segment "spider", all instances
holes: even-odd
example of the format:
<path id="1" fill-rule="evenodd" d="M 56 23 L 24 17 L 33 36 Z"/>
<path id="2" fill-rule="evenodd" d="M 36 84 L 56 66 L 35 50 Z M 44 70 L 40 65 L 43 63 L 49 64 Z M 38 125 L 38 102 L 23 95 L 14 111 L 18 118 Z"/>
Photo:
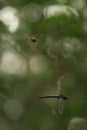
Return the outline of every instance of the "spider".
<path id="1" fill-rule="evenodd" d="M 37 38 L 34 36 L 29 36 L 28 38 L 31 42 L 36 43 L 37 42 Z"/>

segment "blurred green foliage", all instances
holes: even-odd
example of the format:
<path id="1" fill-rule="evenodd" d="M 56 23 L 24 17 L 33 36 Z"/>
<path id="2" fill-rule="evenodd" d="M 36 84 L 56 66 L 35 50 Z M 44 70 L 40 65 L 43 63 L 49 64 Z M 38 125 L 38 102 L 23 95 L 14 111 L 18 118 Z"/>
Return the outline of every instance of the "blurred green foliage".
<path id="1" fill-rule="evenodd" d="M 87 1 L 85 1 L 83 8 L 79 0 L 76 8 L 71 4 L 71 0 L 59 0 L 53 1 L 41 0 L 2 0 L 0 2 L 0 8 L 1 10 L 6 7 L 10 7 L 15 9 L 17 11 L 15 15 L 19 21 L 19 26 L 15 31 L 11 31 L 10 23 L 16 20 L 12 17 L 12 21 L 10 21 L 11 15 L 8 14 L 2 17 L 1 12 L 0 13 L 1 18 L 0 19 L 0 129 L 5 130 L 41 130 L 76 130 L 87 129 L 87 102 L 86 104 L 87 95 L 87 35 Z M 68 99 L 64 104 L 64 112 L 60 115 L 57 108 L 56 101 L 54 100 L 42 100 L 38 97 L 45 95 L 57 95 L 57 86 L 56 84 L 58 79 L 56 79 L 62 75 L 64 76 L 63 86 L 63 90 Z M 56 5 L 51 12 L 47 9 L 44 15 L 44 9 L 52 5 Z M 34 36 L 38 42 L 34 43 L 29 37 Z M 53 114 L 51 109 L 55 108 L 57 113 Z M 5 24 L 6 20 L 6 16 L 9 22 Z M 57 5 L 59 10 L 55 10 Z M 11 26 L 15 28 L 15 23 Z M 56 60 L 58 57 L 58 67 Z M 82 123 L 81 127 L 78 126 Z M 56 72 L 58 68 L 58 73 Z M 1 19 L 5 19 L 5 21 Z"/>

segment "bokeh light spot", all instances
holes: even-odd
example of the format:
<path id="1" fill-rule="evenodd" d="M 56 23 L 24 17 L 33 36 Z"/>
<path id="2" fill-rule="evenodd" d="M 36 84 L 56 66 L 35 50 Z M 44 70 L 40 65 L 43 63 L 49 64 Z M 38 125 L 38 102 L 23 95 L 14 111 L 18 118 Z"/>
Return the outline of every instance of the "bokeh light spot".
<path id="1" fill-rule="evenodd" d="M 0 69 L 2 73 L 13 74 L 22 75 L 20 74 L 25 74 L 27 70 L 27 67 L 25 59 L 19 55 L 15 53 L 10 51 L 7 51 L 3 54 L 1 62 Z"/>
<path id="2" fill-rule="evenodd" d="M 87 120 L 83 119 L 85 118 L 78 117 L 74 117 L 76 118 L 71 119 L 69 123 L 68 128 L 67 130 L 87 130 Z"/>
<path id="3" fill-rule="evenodd" d="M 1 8 L 0 15 L 0 20 L 7 26 L 9 31 L 13 33 L 14 32 L 18 29 L 19 25 L 19 18 L 17 16 L 17 10 L 15 8 L 8 6 L 4 7 L 2 10 Z"/>
<path id="4" fill-rule="evenodd" d="M 8 118 L 12 120 L 16 120 L 20 119 L 23 113 L 24 109 L 23 105 L 22 104 L 22 103 L 17 100 L 13 99 L 9 99 L 9 101 L 8 99 L 4 105 L 4 112 Z"/>
<path id="5" fill-rule="evenodd" d="M 71 5 L 76 9 L 82 9 L 84 6 L 85 8 L 86 0 L 71 0 Z"/>
<path id="6" fill-rule="evenodd" d="M 39 5 L 35 3 L 31 3 L 27 4 L 27 5 L 23 7 L 21 14 L 21 17 L 25 20 L 27 20 L 31 22 L 36 22 L 40 20 L 42 15 L 42 10 L 40 6 L 41 5 Z"/>
<path id="7" fill-rule="evenodd" d="M 30 60 L 29 61 L 29 65 L 30 69 L 33 74 L 38 74 L 36 75 L 44 73 L 44 70 L 45 72 L 48 68 L 48 64 L 47 61 L 44 56 L 40 55 L 35 55 L 37 56 L 31 56 Z"/>
<path id="8" fill-rule="evenodd" d="M 76 16 L 74 17 L 78 17 L 79 16 L 77 11 L 73 8 L 68 6 L 60 5 L 50 5 L 46 7 L 43 9 L 44 16 L 45 18 L 49 18 L 55 16 L 57 16 L 61 14 L 65 14 L 66 16 L 70 16 L 72 14 Z"/>

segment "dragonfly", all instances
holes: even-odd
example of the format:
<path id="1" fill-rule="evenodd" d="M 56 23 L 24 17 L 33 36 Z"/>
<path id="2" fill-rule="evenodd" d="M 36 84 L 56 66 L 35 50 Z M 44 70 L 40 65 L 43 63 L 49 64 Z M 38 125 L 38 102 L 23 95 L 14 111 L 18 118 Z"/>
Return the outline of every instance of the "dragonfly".
<path id="1" fill-rule="evenodd" d="M 57 82 L 57 95 L 50 95 L 40 96 L 40 98 L 47 99 L 47 98 L 58 99 L 58 105 L 59 113 L 62 114 L 64 109 L 63 104 L 63 100 L 67 100 L 68 98 L 68 97 L 63 95 L 62 85 L 62 81 L 63 77 L 61 77 Z"/>

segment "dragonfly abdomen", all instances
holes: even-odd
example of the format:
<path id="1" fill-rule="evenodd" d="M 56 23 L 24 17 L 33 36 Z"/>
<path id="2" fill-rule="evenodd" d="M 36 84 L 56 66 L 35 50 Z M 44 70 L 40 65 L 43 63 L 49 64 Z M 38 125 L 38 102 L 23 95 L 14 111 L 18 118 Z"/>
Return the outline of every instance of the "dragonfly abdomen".
<path id="1" fill-rule="evenodd" d="M 40 98 L 55 98 L 60 99 L 61 98 L 65 100 L 67 100 L 67 97 L 62 95 L 57 96 L 51 95 L 53 96 L 50 95 L 48 96 L 40 96 Z"/>

